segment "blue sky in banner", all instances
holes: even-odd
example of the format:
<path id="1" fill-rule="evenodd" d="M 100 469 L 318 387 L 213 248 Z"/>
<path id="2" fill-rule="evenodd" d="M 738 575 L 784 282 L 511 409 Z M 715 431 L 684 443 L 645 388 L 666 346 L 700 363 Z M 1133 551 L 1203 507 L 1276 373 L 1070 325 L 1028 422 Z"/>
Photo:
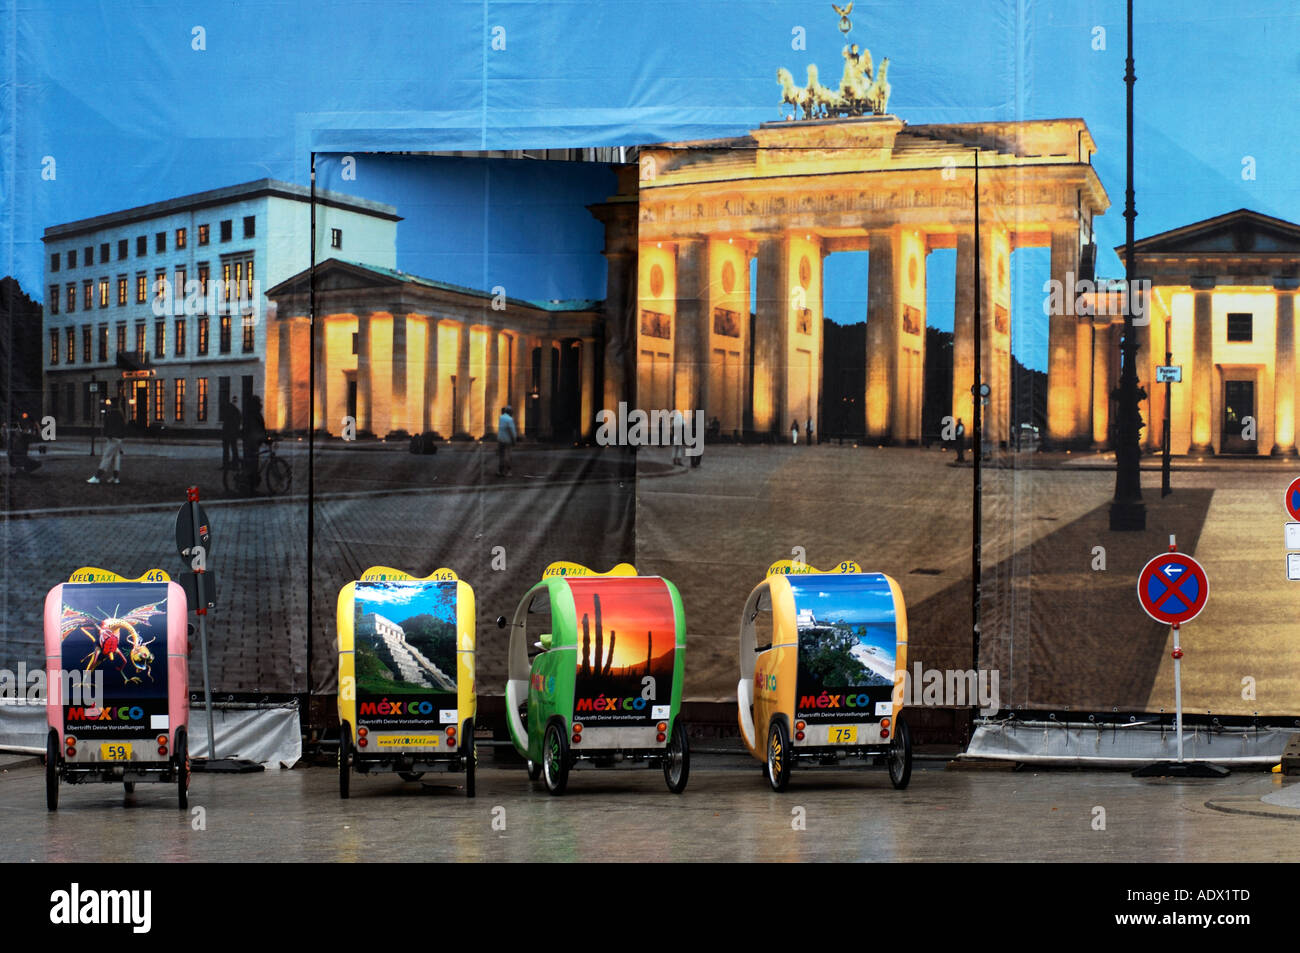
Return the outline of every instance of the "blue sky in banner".
<path id="1" fill-rule="evenodd" d="M 827 0 L 779 2 L 482 2 L 206 2 L 177 5 L 0 0 L 3 46 L 13 45 L 0 89 L 0 271 L 16 276 L 33 297 L 43 298 L 41 234 L 45 226 L 268 175 L 305 184 L 310 149 L 464 149 L 631 144 L 737 134 L 780 116 L 775 70 L 782 65 L 801 77 L 811 61 L 835 78 L 842 40 Z M 1300 184 L 1292 174 L 1300 71 L 1295 54 L 1300 12 L 1293 0 L 1262 0 L 1232 7 L 1215 0 L 1137 0 L 1137 173 L 1139 237 L 1244 206 L 1287 219 L 1300 219 Z M 1122 267 L 1110 248 L 1124 240 L 1124 5 L 1122 0 L 906 0 L 857 1 L 852 14 L 853 40 L 890 59 L 891 111 L 912 123 L 1082 116 L 1099 144 L 1094 162 L 1113 203 L 1097 222 L 1100 275 L 1119 276 Z M 1016 281 L 1015 351 L 1032 366 L 1044 366 L 1046 327 L 1034 281 Z M 930 281 L 947 298 L 951 276 L 944 260 L 932 260 Z M 1047 268 L 1023 252 L 1015 265 L 1033 277 Z M 791 49 L 794 28 L 805 28 L 807 50 Z M 41 178 L 47 155 L 57 163 L 55 180 Z M 504 28 L 504 49 L 492 50 L 493 27 Z M 196 26 L 207 48 L 194 50 Z"/>

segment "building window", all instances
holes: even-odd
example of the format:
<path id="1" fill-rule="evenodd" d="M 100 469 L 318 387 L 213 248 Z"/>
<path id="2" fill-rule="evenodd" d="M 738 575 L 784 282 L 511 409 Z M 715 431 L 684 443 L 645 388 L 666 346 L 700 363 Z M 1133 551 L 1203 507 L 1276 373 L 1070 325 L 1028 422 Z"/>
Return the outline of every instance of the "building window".
<path id="1" fill-rule="evenodd" d="M 50 286 L 48 299 L 50 304 L 50 312 L 55 315 L 59 314 L 61 291 L 60 287 L 56 284 Z"/>
<path id="2" fill-rule="evenodd" d="M 165 271 L 161 269 L 155 271 L 154 284 L 154 295 L 155 301 L 161 301 L 165 299 L 167 288 L 167 281 Z"/>
<path id="3" fill-rule="evenodd" d="M 227 301 L 231 300 L 231 285 L 232 263 L 228 262 L 223 262 L 222 267 L 222 293 L 223 299 Z"/>
<path id="4" fill-rule="evenodd" d="M 198 225 L 198 245 L 203 246 L 208 245 L 210 240 L 210 227 L 207 223 Z"/>
<path id="5" fill-rule="evenodd" d="M 161 379 L 154 379 L 154 411 L 153 418 L 155 422 L 162 423 L 164 419 L 165 381 Z"/>
<path id="6" fill-rule="evenodd" d="M 117 277 L 117 304 L 124 307 L 127 303 L 128 287 L 127 276 L 123 275 Z"/>
<path id="7" fill-rule="evenodd" d="M 75 283 L 69 283 L 66 287 L 66 311 L 69 313 L 74 313 L 76 309 L 76 287 Z"/>
<path id="8" fill-rule="evenodd" d="M 141 235 L 136 237 L 136 257 L 142 257 L 147 255 L 147 236 Z"/>
<path id="9" fill-rule="evenodd" d="M 66 362 L 69 364 L 75 364 L 76 342 L 76 329 L 73 327 L 66 327 Z"/>
<path id="10" fill-rule="evenodd" d="M 125 322 L 118 322 L 116 325 L 116 354 L 119 355 L 125 354 L 127 350 L 126 343 L 126 326 Z"/>
<path id="11" fill-rule="evenodd" d="M 242 349 L 243 353 L 252 353 L 254 350 L 254 333 L 255 317 L 251 314 L 247 314 L 242 316 Z"/>
<path id="12" fill-rule="evenodd" d="M 352 332 L 351 339 L 351 352 L 354 356 L 358 354 L 358 339 L 359 337 L 358 332 Z"/>
<path id="13" fill-rule="evenodd" d="M 71 249 L 66 252 L 67 268 L 71 270 L 77 268 L 77 253 L 75 249 Z"/>
<path id="14" fill-rule="evenodd" d="M 49 334 L 49 342 L 50 346 L 49 361 L 50 365 L 57 365 L 59 362 L 59 333 L 57 329 L 50 329 Z"/>
<path id="15" fill-rule="evenodd" d="M 136 274 L 136 303 L 144 303 L 147 299 L 147 276 L 143 271 Z"/>
<path id="16" fill-rule="evenodd" d="M 91 310 L 93 306 L 94 290 L 93 284 L 90 280 L 83 283 L 83 310 Z"/>
<path id="17" fill-rule="evenodd" d="M 1253 338 L 1253 313 L 1228 313 L 1227 318 L 1227 342 L 1251 342 Z"/>
<path id="18" fill-rule="evenodd" d="M 196 420 L 199 422 L 206 422 L 208 418 L 208 379 L 204 377 L 197 378 L 197 393 Z"/>
<path id="19" fill-rule="evenodd" d="M 224 220 L 220 222 L 220 242 L 227 242 L 231 240 L 232 236 L 232 220 Z"/>
<path id="20" fill-rule="evenodd" d="M 341 228 L 331 228 L 330 233 L 330 244 L 332 249 L 341 249 L 342 243 L 342 232 Z"/>
<path id="21" fill-rule="evenodd" d="M 210 275 L 210 266 L 206 263 L 200 263 L 198 266 L 198 278 L 200 295 L 206 299 L 208 289 L 208 283 Z"/>
<path id="22" fill-rule="evenodd" d="M 109 261 L 110 253 L 110 243 L 106 242 L 100 244 L 99 255 L 101 264 Z"/>
<path id="23" fill-rule="evenodd" d="M 123 260 L 128 257 L 128 239 L 120 239 L 117 244 L 117 260 Z"/>
<path id="24" fill-rule="evenodd" d="M 155 234 L 155 253 L 162 253 L 166 251 L 166 241 L 167 233 L 164 231 Z"/>
<path id="25" fill-rule="evenodd" d="M 186 228 L 177 228 L 175 234 L 175 247 L 178 251 L 186 248 L 187 236 L 187 232 Z"/>
<path id="26" fill-rule="evenodd" d="M 231 316 L 227 314 L 220 315 L 219 348 L 221 354 L 226 354 L 230 353 L 231 347 Z"/>
<path id="27" fill-rule="evenodd" d="M 84 325 L 82 328 L 82 361 L 89 364 L 92 360 L 92 329 L 90 325 Z"/>
<path id="28" fill-rule="evenodd" d="M 144 321 L 137 321 L 135 324 L 135 351 L 138 361 L 143 362 L 147 354 L 146 345 L 146 325 Z"/>
<path id="29" fill-rule="evenodd" d="M 60 271 L 61 257 L 59 253 L 51 253 L 50 264 L 50 269 L 52 272 L 56 272 Z"/>
<path id="30" fill-rule="evenodd" d="M 180 357 L 184 357 L 186 352 L 186 323 L 183 317 L 175 320 L 175 356 Z"/>
<path id="31" fill-rule="evenodd" d="M 107 324 L 102 324 L 98 326 L 98 355 L 97 360 L 103 364 L 108 361 L 108 341 L 109 337 Z"/>
<path id="32" fill-rule="evenodd" d="M 207 355 L 209 350 L 209 319 L 205 316 L 201 316 L 196 319 L 197 347 L 197 353 L 201 356 Z"/>
<path id="33" fill-rule="evenodd" d="M 243 219 L 243 238 L 251 238 L 255 237 L 255 216 L 245 216 Z"/>
<path id="34" fill-rule="evenodd" d="M 99 280 L 99 307 L 104 308 L 108 306 L 109 296 L 109 281 L 106 277 Z"/>
<path id="35" fill-rule="evenodd" d="M 174 412 L 173 416 L 175 421 L 179 422 L 184 420 L 184 405 L 186 386 L 186 380 L 183 378 L 177 378 L 174 382 Z"/>
<path id="36" fill-rule="evenodd" d="M 157 320 L 155 324 L 154 356 L 158 358 L 165 358 L 166 350 L 165 334 L 166 324 L 166 320 Z"/>
<path id="37" fill-rule="evenodd" d="M 83 265 L 87 267 L 91 266 L 94 262 L 94 251 L 93 246 L 88 246 L 84 248 L 83 259 Z"/>
<path id="38" fill-rule="evenodd" d="M 186 268 L 178 267 L 175 272 L 174 296 L 178 305 L 183 303 L 187 278 Z M 179 307 L 176 312 L 179 312 Z"/>

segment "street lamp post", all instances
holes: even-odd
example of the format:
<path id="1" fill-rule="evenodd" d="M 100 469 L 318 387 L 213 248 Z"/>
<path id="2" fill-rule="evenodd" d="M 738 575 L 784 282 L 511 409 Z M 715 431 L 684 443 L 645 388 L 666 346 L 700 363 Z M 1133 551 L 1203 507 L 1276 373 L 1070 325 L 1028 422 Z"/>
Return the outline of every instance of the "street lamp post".
<path id="1" fill-rule="evenodd" d="M 1140 432 L 1143 424 L 1140 413 L 1141 390 L 1138 385 L 1136 362 L 1138 348 L 1134 320 L 1135 278 L 1134 251 L 1136 214 L 1134 196 L 1133 96 L 1135 80 L 1133 49 L 1133 0 L 1127 0 L 1127 53 L 1125 77 L 1127 100 L 1126 127 L 1126 202 L 1124 214 L 1126 223 L 1125 266 L 1126 280 L 1124 334 L 1121 350 L 1121 373 L 1118 391 L 1118 404 L 1115 493 L 1109 512 L 1109 529 L 1119 531 L 1142 531 L 1146 525 L 1145 505 L 1142 500 L 1140 478 Z"/>

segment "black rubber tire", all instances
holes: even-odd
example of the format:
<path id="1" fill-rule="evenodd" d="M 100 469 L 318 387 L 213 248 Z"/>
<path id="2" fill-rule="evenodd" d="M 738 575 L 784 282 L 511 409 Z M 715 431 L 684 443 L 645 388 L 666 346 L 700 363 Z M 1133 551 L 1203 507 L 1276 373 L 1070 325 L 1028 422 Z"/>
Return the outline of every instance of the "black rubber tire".
<path id="1" fill-rule="evenodd" d="M 474 721 L 471 717 L 463 722 L 461 738 L 462 754 L 465 765 L 465 792 L 467 798 L 474 798 L 476 794 L 476 751 L 474 739 Z"/>
<path id="2" fill-rule="evenodd" d="M 900 715 L 894 722 L 887 762 L 891 782 L 894 788 L 901 790 L 906 788 L 909 782 L 912 768 L 912 749 L 909 728 L 906 721 Z"/>
<path id="3" fill-rule="evenodd" d="M 341 799 L 348 799 L 350 794 L 351 750 L 352 746 L 351 727 L 349 723 L 345 721 L 340 724 L 339 761 L 339 795 Z"/>
<path id="4" fill-rule="evenodd" d="M 275 457 L 270 460 L 267 466 L 265 477 L 268 493 L 274 496 L 288 492 L 292 482 L 292 470 L 288 463 L 279 457 Z"/>
<path id="5" fill-rule="evenodd" d="M 689 779 L 690 759 L 689 745 L 685 728 L 679 716 L 675 721 L 669 741 L 663 766 L 665 781 L 670 792 L 676 794 L 683 793 Z"/>
<path id="6" fill-rule="evenodd" d="M 403 772 L 398 772 L 398 776 L 404 781 L 409 782 L 414 782 L 418 781 L 423 777 L 425 772 L 419 771 L 407 771 Z"/>
<path id="7" fill-rule="evenodd" d="M 46 787 L 47 809 L 51 811 L 56 811 L 58 806 L 59 792 L 59 776 L 58 772 L 61 749 L 58 733 L 55 729 L 51 728 L 48 733 L 47 740 L 46 765 Z"/>
<path id="8" fill-rule="evenodd" d="M 526 763 L 529 780 L 535 782 L 541 777 L 542 769 L 542 765 L 527 759 Z"/>
<path id="9" fill-rule="evenodd" d="M 135 782 L 131 782 L 127 781 L 129 782 L 124 782 L 124 790 L 126 794 L 134 793 L 135 789 Z"/>
<path id="10" fill-rule="evenodd" d="M 177 775 L 178 807 L 183 810 L 188 808 L 188 790 L 190 779 L 190 767 L 188 753 L 188 744 L 186 728 L 182 727 L 177 730 L 173 754 Z"/>
<path id="11" fill-rule="evenodd" d="M 562 795 L 566 789 L 569 771 L 569 748 L 567 734 L 562 730 L 559 721 L 552 721 L 546 728 L 543 741 L 543 776 L 548 792 L 553 795 Z"/>
<path id="12" fill-rule="evenodd" d="M 781 792 L 788 787 L 792 766 L 791 751 L 789 737 L 784 725 L 780 720 L 774 720 L 770 725 L 768 738 L 766 767 L 769 783 L 774 791 Z"/>

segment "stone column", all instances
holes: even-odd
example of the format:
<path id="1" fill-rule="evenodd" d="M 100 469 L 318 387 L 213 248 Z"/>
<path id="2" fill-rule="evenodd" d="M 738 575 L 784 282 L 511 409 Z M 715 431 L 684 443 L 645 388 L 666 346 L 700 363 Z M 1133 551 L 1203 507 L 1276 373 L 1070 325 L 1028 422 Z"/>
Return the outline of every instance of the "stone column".
<path id="1" fill-rule="evenodd" d="M 975 383 L 974 358 L 974 319 L 975 243 L 973 233 L 959 232 L 957 236 L 955 277 L 952 412 L 954 422 L 961 420 L 966 431 L 966 438 L 971 439 L 974 415 L 971 388 Z"/>
<path id="2" fill-rule="evenodd" d="M 1110 438 L 1110 402 L 1109 398 L 1111 373 L 1110 364 L 1112 349 L 1112 325 L 1106 320 L 1092 323 L 1093 338 L 1091 343 L 1092 363 L 1092 444 L 1097 447 L 1108 446 Z"/>
<path id="3" fill-rule="evenodd" d="M 326 316 L 322 315 L 315 320 L 314 348 L 312 358 L 315 368 L 315 399 L 314 418 L 310 425 L 317 431 L 330 432 L 328 393 L 327 382 L 332 369 L 325 362 L 327 320 Z"/>
<path id="4" fill-rule="evenodd" d="M 392 335 L 390 375 L 391 389 L 389 431 L 403 430 L 409 432 L 410 426 L 407 403 L 407 325 L 408 317 L 406 312 L 395 310 L 392 313 Z"/>
<path id="5" fill-rule="evenodd" d="M 594 402 L 596 398 L 595 389 L 595 338 L 585 336 L 581 341 L 580 359 L 581 363 L 581 420 L 580 431 L 583 439 L 590 439 L 594 434 L 596 408 Z"/>
<path id="6" fill-rule="evenodd" d="M 501 378 L 499 356 L 500 330 L 494 327 L 488 327 L 486 332 L 485 355 L 485 379 L 483 419 L 483 436 L 495 434 L 501 405 L 499 390 Z"/>
<path id="7" fill-rule="evenodd" d="M 1077 272 L 1079 231 L 1073 226 L 1053 230 L 1051 236 L 1050 276 L 1054 287 L 1062 290 L 1060 312 L 1049 315 L 1049 352 L 1047 418 L 1049 443 L 1054 446 L 1074 443 L 1079 436 L 1077 353 L 1078 340 L 1076 332 L 1077 319 L 1074 313 L 1075 288 L 1074 282 Z"/>
<path id="8" fill-rule="evenodd" d="M 675 267 L 676 307 L 673 364 L 674 371 L 673 406 L 664 410 L 679 409 L 684 412 L 705 406 L 704 395 L 707 388 L 707 364 L 708 330 L 704 323 L 703 316 L 706 306 L 708 265 L 707 242 L 682 240 L 677 242 Z"/>
<path id="9" fill-rule="evenodd" d="M 1213 356 L 1212 309 L 1213 292 L 1202 286 L 1204 282 L 1196 282 L 1194 286 L 1194 314 L 1193 369 L 1189 386 L 1192 398 L 1192 431 L 1189 452 L 1202 453 L 1213 453 L 1213 425 L 1212 416 L 1214 379 Z"/>
<path id="10" fill-rule="evenodd" d="M 437 430 L 434 417 L 438 383 L 438 319 L 431 315 L 426 318 L 426 342 L 423 391 L 422 432 Z"/>
<path id="11" fill-rule="evenodd" d="M 552 402 L 554 379 L 552 364 L 554 352 L 553 342 L 550 338 L 544 337 L 540 340 L 540 360 L 541 368 L 539 386 L 538 415 L 540 419 L 537 422 L 536 431 L 539 436 L 546 438 L 553 436 L 552 413 Z"/>
<path id="12" fill-rule="evenodd" d="M 512 407 L 517 432 L 521 437 L 525 432 L 525 428 L 533 426 L 531 420 L 526 418 L 530 406 L 529 389 L 531 368 L 530 357 L 531 351 L 526 336 L 517 332 L 511 339 L 510 346 L 513 357 L 513 376 L 509 401 Z"/>
<path id="13" fill-rule="evenodd" d="M 1293 280 L 1276 283 L 1276 325 L 1274 403 L 1274 426 L 1275 442 L 1271 455 L 1293 457 L 1297 455 L 1295 435 L 1295 404 L 1296 390 L 1294 322 L 1295 284 Z"/>
<path id="14" fill-rule="evenodd" d="M 371 312 L 358 313 L 357 350 L 357 432 L 372 433 L 372 382 L 370 348 L 370 336 Z"/>
<path id="15" fill-rule="evenodd" d="M 893 393 L 898 371 L 898 312 L 895 284 L 898 237 L 894 231 L 876 231 L 870 235 L 868 306 L 868 316 L 866 332 L 866 386 L 865 403 L 867 440 L 886 440 L 891 436 L 890 423 L 893 417 Z"/>
<path id="16" fill-rule="evenodd" d="M 753 424 L 755 434 L 778 435 L 786 400 L 787 353 L 789 333 L 790 277 L 788 241 L 783 237 L 766 237 L 759 241 L 754 343 Z"/>
<path id="17" fill-rule="evenodd" d="M 453 435 L 466 433 L 469 431 L 467 409 L 470 405 L 471 378 L 470 373 L 470 337 L 471 329 L 469 323 L 461 323 L 459 327 L 457 353 L 455 399 L 453 411 L 453 422 L 452 431 Z"/>
<path id="18" fill-rule="evenodd" d="M 290 317 L 286 315 L 277 322 L 275 373 L 275 395 L 277 406 L 271 417 L 273 427 L 282 428 L 294 427 L 293 389 L 292 368 L 292 330 Z M 267 386 L 268 399 L 271 395 L 271 387 Z"/>

